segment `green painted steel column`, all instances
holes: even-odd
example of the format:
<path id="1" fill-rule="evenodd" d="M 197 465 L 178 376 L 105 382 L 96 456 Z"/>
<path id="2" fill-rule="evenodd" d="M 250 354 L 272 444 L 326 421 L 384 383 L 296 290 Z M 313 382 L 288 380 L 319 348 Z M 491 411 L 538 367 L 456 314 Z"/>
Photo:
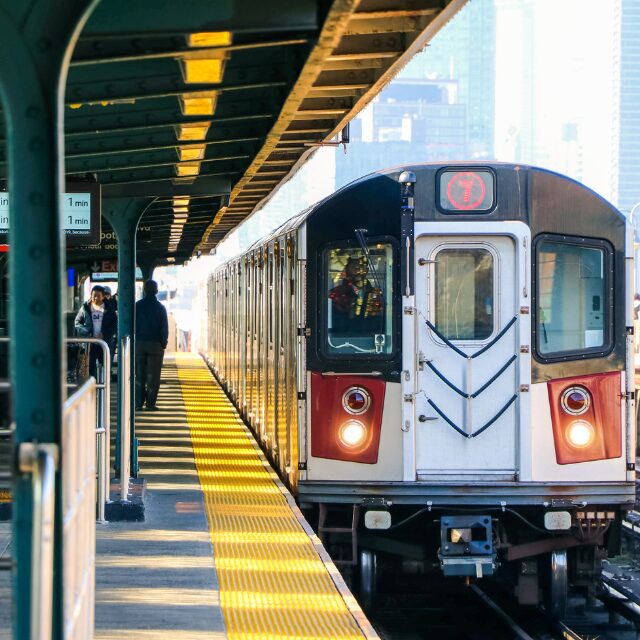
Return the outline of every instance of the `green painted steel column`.
<path id="1" fill-rule="evenodd" d="M 33 441 L 60 446 L 66 368 L 63 341 L 62 299 L 63 289 L 63 235 L 61 229 L 62 196 L 64 179 L 63 104 L 68 62 L 80 30 L 93 7 L 98 3 L 94 0 L 35 0 L 31 3 L 0 0 L 0 95 L 7 131 L 8 186 L 10 195 L 10 303 L 9 324 L 13 414 L 16 446 Z M 12 636 L 17 639 L 30 638 L 30 620 L 33 522 L 31 478 L 29 474 L 21 475 L 16 471 L 13 484 L 14 623 Z M 63 637 L 63 584 L 62 559 L 63 541 L 62 488 L 58 471 L 56 486 L 55 538 L 52 637 L 58 640 Z"/>
<path id="2" fill-rule="evenodd" d="M 131 336 L 131 425 L 130 437 L 131 443 L 131 473 L 136 478 L 138 465 L 135 432 L 135 343 L 134 334 L 135 330 L 136 234 L 139 222 L 145 210 L 153 200 L 152 198 L 108 198 L 103 201 L 102 213 L 109 222 L 117 235 L 118 247 L 118 340 L 127 335 Z M 116 468 L 120 468 L 121 416 L 122 397 L 118 396 L 118 415 L 116 441 Z M 119 380 L 122 373 L 123 361 L 118 357 L 118 370 Z"/>

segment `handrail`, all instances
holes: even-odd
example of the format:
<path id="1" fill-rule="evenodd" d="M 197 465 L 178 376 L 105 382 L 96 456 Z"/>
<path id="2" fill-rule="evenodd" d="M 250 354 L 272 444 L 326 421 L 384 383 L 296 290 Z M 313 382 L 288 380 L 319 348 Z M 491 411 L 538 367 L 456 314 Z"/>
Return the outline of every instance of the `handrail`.
<path id="1" fill-rule="evenodd" d="M 99 410 L 97 414 L 98 422 L 96 426 L 97 442 L 97 474 L 98 478 L 97 491 L 97 518 L 99 522 L 106 522 L 105 513 L 106 503 L 110 502 L 110 485 L 109 481 L 110 469 L 110 421 L 111 365 L 110 348 L 106 341 L 100 338 L 86 337 L 66 337 L 66 344 L 95 344 L 101 348 L 103 356 L 103 380 L 98 380 L 95 386 L 101 396 L 98 400 Z M 10 380 L 0 380 L 0 391 L 10 390 L 12 385 Z M 0 343 L 9 343 L 9 337 L 0 335 Z M 67 383 L 66 388 L 78 389 L 78 384 Z"/>
<path id="2" fill-rule="evenodd" d="M 19 467 L 21 472 L 32 474 L 33 509 L 30 620 L 30 640 L 49 640 L 52 636 L 53 608 L 53 592 L 55 523 L 55 474 L 58 458 L 58 447 L 54 444 L 39 444 L 27 442 L 19 446 Z"/>
<path id="3" fill-rule="evenodd" d="M 130 355 L 131 343 L 130 336 L 126 335 L 121 338 L 119 356 L 121 379 L 119 379 L 120 391 L 120 450 L 120 474 L 121 502 L 128 502 L 128 496 L 130 472 L 130 437 L 131 415 L 131 387 L 130 383 L 131 369 Z"/>
<path id="4" fill-rule="evenodd" d="M 64 637 L 68 640 L 88 640 L 93 637 L 93 614 L 95 606 L 95 550 L 96 460 L 97 430 L 85 428 L 95 420 L 96 404 L 96 384 L 93 377 L 89 377 L 75 393 L 65 401 L 61 443 L 64 465 L 60 473 L 63 499 L 62 510 L 63 534 L 62 551 L 63 579 L 63 613 Z"/>

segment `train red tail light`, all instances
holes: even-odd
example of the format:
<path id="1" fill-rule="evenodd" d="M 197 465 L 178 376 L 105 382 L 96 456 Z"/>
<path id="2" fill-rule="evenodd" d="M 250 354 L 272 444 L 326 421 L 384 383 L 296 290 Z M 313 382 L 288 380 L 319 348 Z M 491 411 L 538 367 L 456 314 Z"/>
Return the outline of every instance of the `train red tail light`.
<path id="1" fill-rule="evenodd" d="M 385 389 L 385 381 L 352 375 L 344 376 L 324 375 L 313 372 L 311 376 L 311 455 L 316 457 L 370 464 L 376 464 L 378 457 Z"/>
<path id="2" fill-rule="evenodd" d="M 548 388 L 557 464 L 568 464 L 621 457 L 622 453 L 621 436 L 621 376 L 619 372 L 614 372 L 549 381 Z"/>
<path id="3" fill-rule="evenodd" d="M 370 407 L 371 397 L 368 391 L 363 387 L 350 387 L 343 395 L 342 401 L 344 409 L 350 414 L 357 415 L 364 413 Z"/>

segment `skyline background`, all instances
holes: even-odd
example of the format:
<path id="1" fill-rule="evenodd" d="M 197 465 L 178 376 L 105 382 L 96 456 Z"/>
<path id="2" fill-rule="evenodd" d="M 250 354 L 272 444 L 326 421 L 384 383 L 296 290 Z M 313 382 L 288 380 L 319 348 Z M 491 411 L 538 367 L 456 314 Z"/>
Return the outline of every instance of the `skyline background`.
<path id="1" fill-rule="evenodd" d="M 614 0 L 604 4 L 591 0 L 472 0 L 440 31 L 427 48 L 414 57 L 382 93 L 350 123 L 350 142 L 344 152 L 342 147 L 323 147 L 259 210 L 235 230 L 218 246 L 214 259 L 202 261 L 207 268 L 232 257 L 300 211 L 367 173 L 403 163 L 458 160 L 515 162 L 536 165 L 566 174 L 587 185 L 626 213 L 640 200 L 640 45 L 637 36 L 640 30 L 640 0 Z"/>

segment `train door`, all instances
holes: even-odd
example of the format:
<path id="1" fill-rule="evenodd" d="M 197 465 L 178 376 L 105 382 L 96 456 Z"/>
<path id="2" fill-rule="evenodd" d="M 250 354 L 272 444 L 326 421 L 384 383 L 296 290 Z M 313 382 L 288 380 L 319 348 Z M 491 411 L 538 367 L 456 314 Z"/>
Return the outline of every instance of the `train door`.
<path id="1" fill-rule="evenodd" d="M 509 236 L 489 235 L 425 235 L 416 239 L 416 305 L 418 313 L 418 392 L 416 396 L 416 469 L 418 478 L 451 479 L 470 475 L 509 479 L 514 477 L 517 467 L 519 427 L 517 406 L 518 372 L 518 344 L 517 321 L 519 312 L 518 273 L 519 269 L 514 238 Z"/>

